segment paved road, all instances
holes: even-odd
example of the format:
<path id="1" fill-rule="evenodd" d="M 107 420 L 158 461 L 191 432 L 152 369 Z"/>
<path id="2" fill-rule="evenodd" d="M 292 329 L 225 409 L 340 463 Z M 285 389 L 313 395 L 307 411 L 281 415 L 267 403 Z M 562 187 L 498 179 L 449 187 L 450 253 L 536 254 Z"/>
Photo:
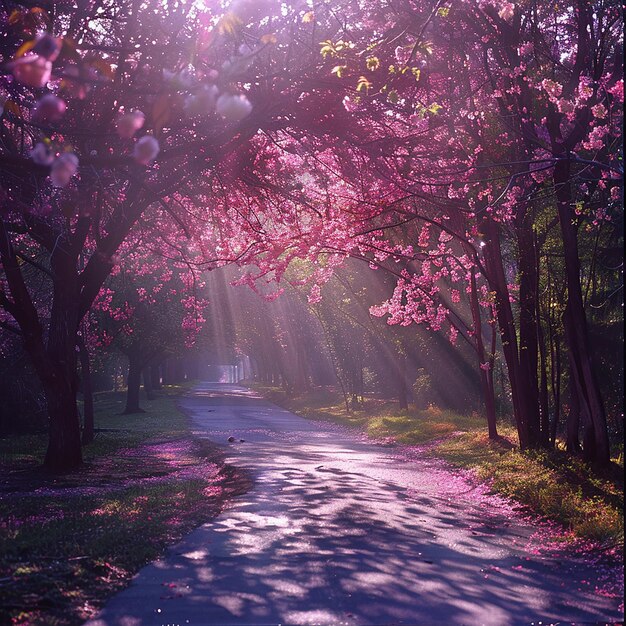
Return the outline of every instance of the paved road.
<path id="1" fill-rule="evenodd" d="M 446 471 L 439 462 L 417 458 L 408 462 L 400 450 L 371 443 L 349 432 L 309 422 L 256 397 L 252 392 L 238 386 L 203 383 L 183 403 L 200 435 L 228 446 L 228 462 L 250 469 L 255 486 L 219 516 L 170 549 L 162 559 L 143 569 L 126 590 L 114 597 L 90 626 L 241 625 L 382 625 L 386 624 L 493 625 L 619 621 L 618 601 L 592 592 L 598 571 L 585 563 L 528 553 L 526 546 L 535 528 L 502 507 L 500 499 L 487 497 Z M 225 444 L 230 435 L 245 439 L 245 443 Z"/>

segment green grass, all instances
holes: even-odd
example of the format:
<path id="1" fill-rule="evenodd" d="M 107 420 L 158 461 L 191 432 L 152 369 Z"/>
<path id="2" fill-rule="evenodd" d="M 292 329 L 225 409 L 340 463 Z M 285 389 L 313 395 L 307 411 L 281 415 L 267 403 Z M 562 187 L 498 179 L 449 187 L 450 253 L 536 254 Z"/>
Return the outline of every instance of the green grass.
<path id="1" fill-rule="evenodd" d="M 278 388 L 254 385 L 258 391 L 277 404 L 310 419 L 327 421 L 359 428 L 374 438 L 392 438 L 400 443 L 412 445 L 433 442 L 435 446 L 425 453 L 442 458 L 455 467 L 473 469 L 480 480 L 489 482 L 493 491 L 516 500 L 537 514 L 558 522 L 578 536 L 600 542 L 611 548 L 624 543 L 623 491 L 623 468 L 616 463 L 606 470 L 598 471 L 579 459 L 558 450 L 551 451 L 539 450 L 520 451 L 516 444 L 515 429 L 509 425 L 499 424 L 501 439 L 495 442 L 488 440 L 485 420 L 475 414 L 464 416 L 432 406 L 424 410 L 400 411 L 394 403 L 369 398 L 356 410 L 348 412 L 339 393 L 331 390 L 318 390 L 305 394 L 288 397 Z"/>
<path id="2" fill-rule="evenodd" d="M 84 449 L 85 465 L 81 470 L 62 477 L 46 475 L 39 466 L 45 447 L 45 437 L 33 435 L 0 440 L 0 462 L 5 478 L 0 493 L 0 623 L 71 626 L 82 623 L 113 593 L 125 586 L 135 572 L 160 554 L 164 548 L 219 512 L 229 494 L 244 491 L 248 480 L 223 463 L 220 452 L 206 441 L 192 440 L 187 417 L 176 408 L 176 401 L 183 389 L 170 387 L 154 400 L 142 402 L 146 413 L 122 416 L 123 393 L 99 394 L 96 406 L 96 440 Z"/>
<path id="3" fill-rule="evenodd" d="M 474 469 L 480 479 L 490 482 L 493 491 L 507 496 L 527 506 L 533 511 L 550 519 L 558 521 L 577 536 L 598 541 L 609 547 L 618 547 L 624 542 L 623 494 L 623 469 L 614 464 L 609 468 L 600 472 L 593 469 L 579 458 L 567 454 L 561 450 L 533 450 L 521 451 L 513 445 L 514 433 L 512 428 L 499 428 L 504 436 L 501 441 L 491 442 L 484 432 L 472 431 L 439 443 L 434 452 L 455 466 Z"/>
<path id="4" fill-rule="evenodd" d="M 86 462 L 113 452 L 121 447 L 133 445 L 154 437 L 169 439 L 177 438 L 188 433 L 187 417 L 176 408 L 176 402 L 190 384 L 167 385 L 151 401 L 142 397 L 140 404 L 146 413 L 122 415 L 125 405 L 125 391 L 95 393 L 94 402 L 96 436 L 93 443 L 83 448 L 83 455 Z M 0 440 L 0 466 L 5 465 L 10 466 L 39 464 L 44 456 L 48 439 L 44 433 L 7 437 Z"/>
<path id="5" fill-rule="evenodd" d="M 453 433 L 482 427 L 483 421 L 477 414 L 463 415 L 432 406 L 422 410 L 411 408 L 406 411 L 400 411 L 395 402 L 371 398 L 367 398 L 355 408 L 348 411 L 339 393 L 329 389 L 322 389 L 294 396 L 287 396 L 278 388 L 259 385 L 253 385 L 257 391 L 277 404 L 310 419 L 327 421 L 363 429 L 370 437 L 377 438 L 392 437 L 401 443 L 414 445 L 427 442 Z"/>

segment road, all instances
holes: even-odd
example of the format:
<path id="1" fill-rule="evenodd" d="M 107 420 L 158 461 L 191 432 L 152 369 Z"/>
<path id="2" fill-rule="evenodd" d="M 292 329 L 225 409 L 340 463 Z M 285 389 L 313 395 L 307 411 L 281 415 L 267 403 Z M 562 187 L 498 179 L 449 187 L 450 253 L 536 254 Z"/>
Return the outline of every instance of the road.
<path id="1" fill-rule="evenodd" d="M 161 559 L 140 571 L 128 589 L 116 595 L 88 626 L 216 625 L 358 625 L 415 624 L 488 625 L 609 622 L 623 619 L 616 600 L 594 592 L 601 570 L 584 559 L 544 553 L 532 545 L 537 528 L 498 497 L 490 496 L 434 460 L 397 448 L 374 443 L 347 430 L 308 421 L 265 401 L 241 386 L 203 383 L 180 404 L 191 414 L 197 434 L 227 446 L 228 463 L 249 469 L 255 485 L 217 517 L 168 550 Z M 234 436 L 238 442 L 227 444 L 228 436 Z"/>

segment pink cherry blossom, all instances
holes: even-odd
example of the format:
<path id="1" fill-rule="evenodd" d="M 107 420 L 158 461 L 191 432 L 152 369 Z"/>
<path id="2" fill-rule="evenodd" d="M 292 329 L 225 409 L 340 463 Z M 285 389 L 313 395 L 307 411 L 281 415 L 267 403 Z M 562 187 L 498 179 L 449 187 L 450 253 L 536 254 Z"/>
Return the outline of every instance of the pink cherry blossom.
<path id="1" fill-rule="evenodd" d="M 37 101 L 33 110 L 33 120 L 39 122 L 58 122 L 66 112 L 67 106 L 64 100 L 53 94 L 47 94 Z"/>
<path id="2" fill-rule="evenodd" d="M 8 65 L 17 81 L 27 86 L 35 88 L 42 88 L 48 83 L 51 77 L 52 67 L 52 62 L 45 57 L 34 54 L 29 54 L 12 61 Z"/>
<path id="3" fill-rule="evenodd" d="M 119 136 L 123 138 L 131 138 L 138 130 L 142 128 L 145 122 L 145 116 L 143 112 L 139 110 L 135 110 L 121 115 L 116 124 L 116 129 Z"/>

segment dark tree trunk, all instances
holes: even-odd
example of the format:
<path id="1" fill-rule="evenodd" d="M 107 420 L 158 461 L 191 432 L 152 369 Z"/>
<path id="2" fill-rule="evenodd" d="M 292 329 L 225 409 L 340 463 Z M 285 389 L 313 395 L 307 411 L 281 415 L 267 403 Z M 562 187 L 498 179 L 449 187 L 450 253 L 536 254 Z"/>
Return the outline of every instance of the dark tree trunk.
<path id="1" fill-rule="evenodd" d="M 516 328 L 510 301 L 508 286 L 504 270 L 500 247 L 500 235 L 497 223 L 487 218 L 484 222 L 484 230 L 487 245 L 483 248 L 488 280 L 490 288 L 495 294 L 497 318 L 501 337 L 501 341 L 509 376 L 513 406 L 513 411 L 521 449 L 530 447 L 535 443 L 531 440 L 528 424 L 528 405 L 527 401 L 530 394 L 520 366 Z"/>
<path id="2" fill-rule="evenodd" d="M 577 392 L 575 387 L 570 380 L 570 410 L 567 417 L 566 428 L 566 450 L 573 454 L 579 454 L 581 451 L 581 447 L 579 438 L 580 422 L 580 416 L 581 408 Z"/>
<path id="3" fill-rule="evenodd" d="M 175 358 L 171 360 L 171 373 L 170 380 L 171 384 L 178 384 L 183 382 L 185 378 L 185 368 L 183 360 L 180 358 Z"/>
<path id="4" fill-rule="evenodd" d="M 143 413 L 144 412 L 140 407 L 141 370 L 142 371 L 140 355 L 132 350 L 129 354 L 129 366 L 127 382 L 127 388 L 126 405 L 123 414 Z"/>
<path id="5" fill-rule="evenodd" d="M 198 378 L 199 374 L 199 368 L 198 357 L 193 354 L 188 354 L 183 362 L 184 366 L 184 376 L 185 380 L 194 380 Z"/>
<path id="6" fill-rule="evenodd" d="M 162 380 L 162 385 L 167 385 L 171 384 L 170 363 L 170 359 L 166 358 L 161 364 Z"/>
<path id="7" fill-rule="evenodd" d="M 554 448 L 556 444 L 556 439 L 560 421 L 561 403 L 561 354 L 558 345 L 555 345 L 551 337 L 551 348 L 552 380 L 554 414 L 551 429 L 551 444 Z"/>
<path id="8" fill-rule="evenodd" d="M 95 432 L 93 395 L 93 389 L 91 376 L 90 361 L 89 353 L 82 338 L 80 336 L 77 342 L 81 367 L 82 390 L 84 402 L 83 415 L 82 445 L 90 444 L 94 440 Z"/>
<path id="9" fill-rule="evenodd" d="M 549 404 L 548 383 L 547 366 L 545 350 L 545 346 L 540 343 L 540 366 L 541 370 L 540 379 L 540 442 L 542 446 L 548 448 L 553 447 L 554 443 L 551 434 L 551 428 L 549 414 Z"/>
<path id="10" fill-rule="evenodd" d="M 564 322 L 571 366 L 571 376 L 581 407 L 581 414 L 589 417 L 589 427 L 594 432 L 585 437 L 589 448 L 584 452 L 588 458 L 601 465 L 610 463 L 610 450 L 606 418 L 602 399 L 591 361 L 587 323 L 580 281 L 580 263 L 578 247 L 576 217 L 572 205 L 572 197 L 570 187 L 570 162 L 565 159 L 555 165 L 554 179 L 563 244 L 568 293 Z"/>
<path id="11" fill-rule="evenodd" d="M 478 369 L 481 383 L 482 393 L 488 429 L 488 434 L 490 439 L 498 439 L 495 401 L 495 394 L 493 384 L 493 373 L 491 369 L 491 358 L 487 358 L 484 347 L 482 331 L 482 325 L 476 280 L 474 273 L 472 271 L 471 276 L 471 293 L 470 291 L 472 318 L 475 336 L 475 348 L 478 359 Z"/>
<path id="12" fill-rule="evenodd" d="M 52 372 L 50 378 L 44 381 L 44 388 L 46 393 L 47 407 L 50 420 L 49 441 L 43 465 L 49 470 L 56 473 L 69 471 L 75 469 L 82 464 L 82 458 L 79 417 L 76 402 L 76 392 L 74 383 L 64 378 L 62 373 L 58 371 Z"/>
<path id="13" fill-rule="evenodd" d="M 150 367 L 150 376 L 152 388 L 157 391 L 162 389 L 161 382 L 160 368 L 160 364 L 155 364 Z"/>
<path id="14" fill-rule="evenodd" d="M 523 209 L 524 215 L 516 230 L 518 246 L 520 300 L 519 325 L 519 362 L 520 374 L 524 382 L 525 406 L 525 417 L 529 440 L 528 445 L 533 446 L 541 443 L 541 430 L 539 404 L 538 365 L 538 340 L 539 334 L 537 314 L 538 280 L 536 261 L 535 242 L 532 227 L 531 216 L 527 209 Z"/>
<path id="15" fill-rule="evenodd" d="M 68 242 L 61 241 L 50 257 L 54 288 L 46 350 L 49 364 L 42 377 L 47 400 L 50 421 L 49 428 L 49 443 L 44 462 L 45 467 L 55 472 L 68 471 L 77 467 L 82 463 L 82 456 L 80 434 L 80 422 L 76 403 L 77 385 L 77 363 L 76 344 L 79 321 L 78 305 L 79 295 L 77 276 L 74 256 L 67 251 Z"/>
<path id="16" fill-rule="evenodd" d="M 553 447 L 554 443 L 551 434 L 551 428 L 549 412 L 548 373 L 547 354 L 547 349 L 545 335 L 542 325 L 541 314 L 541 304 L 538 296 L 536 302 L 536 316 L 537 342 L 539 349 L 539 366 L 540 370 L 539 391 L 540 434 L 540 442 L 543 447 L 548 448 Z M 539 269 L 537 265 L 537 276 Z"/>
<path id="17" fill-rule="evenodd" d="M 154 399 L 154 392 L 153 394 L 154 389 L 152 383 L 151 370 L 150 366 L 144 366 L 142 373 L 143 381 L 143 385 L 146 396 L 148 400 Z"/>

